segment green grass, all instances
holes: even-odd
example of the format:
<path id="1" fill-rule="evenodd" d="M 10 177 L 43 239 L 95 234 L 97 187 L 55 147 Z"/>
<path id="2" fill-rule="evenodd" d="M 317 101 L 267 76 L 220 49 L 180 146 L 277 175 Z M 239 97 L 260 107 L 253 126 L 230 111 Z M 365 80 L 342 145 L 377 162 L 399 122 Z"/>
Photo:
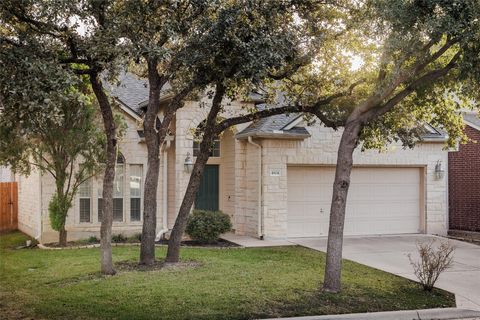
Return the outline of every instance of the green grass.
<path id="1" fill-rule="evenodd" d="M 432 293 L 423 292 L 417 284 L 396 276 L 345 260 L 343 272 L 343 290 L 340 295 L 320 293 L 325 257 L 322 253 L 299 247 L 260 248 L 252 249 L 212 249 L 182 248 L 182 259 L 200 262 L 201 267 L 186 269 L 147 271 L 123 271 L 112 277 L 102 277 L 99 273 L 99 249 L 48 250 L 13 248 L 24 243 L 25 236 L 17 232 L 0 236 L 0 311 L 3 319 L 24 316 L 45 319 L 242 319 L 291 316 L 410 309 L 454 306 L 454 298 L 452 294 L 437 289 Z M 139 253 L 139 247 L 116 247 L 113 252 L 115 261 L 136 261 Z M 165 256 L 165 248 L 158 248 L 157 257 Z"/>

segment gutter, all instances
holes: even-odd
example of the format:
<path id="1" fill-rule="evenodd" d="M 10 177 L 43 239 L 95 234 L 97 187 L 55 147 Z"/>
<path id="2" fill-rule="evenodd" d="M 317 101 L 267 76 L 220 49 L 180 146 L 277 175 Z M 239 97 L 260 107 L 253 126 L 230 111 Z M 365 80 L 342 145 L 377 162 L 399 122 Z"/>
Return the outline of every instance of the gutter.
<path id="1" fill-rule="evenodd" d="M 257 233 L 258 233 L 258 237 L 262 240 L 264 239 L 263 220 L 263 208 L 262 204 L 263 200 L 263 186 L 262 182 L 263 178 L 262 166 L 263 158 L 262 147 L 261 145 L 254 142 L 253 143 L 253 139 L 250 135 L 248 138 L 248 143 L 256 147 L 259 151 L 258 155 L 259 159 L 258 164 L 258 174 L 259 172 L 258 185 L 258 220 L 257 224 L 258 228 Z"/>
<path id="2" fill-rule="evenodd" d="M 241 140 L 247 138 L 263 138 L 280 139 L 299 140 L 303 140 L 308 138 L 312 136 L 309 134 L 294 133 L 290 133 L 282 131 L 277 131 L 279 132 L 253 132 L 241 134 L 241 133 L 236 135 L 235 138 Z"/>
<path id="3" fill-rule="evenodd" d="M 159 241 L 166 232 L 168 232 L 168 211 L 167 213 L 168 207 L 167 197 L 168 195 L 167 191 L 168 185 L 168 149 L 170 148 L 173 137 L 167 136 L 165 140 L 167 144 L 164 144 L 163 153 L 163 187 L 162 192 L 163 192 L 162 215 L 162 228 L 157 234 L 154 241 Z"/>

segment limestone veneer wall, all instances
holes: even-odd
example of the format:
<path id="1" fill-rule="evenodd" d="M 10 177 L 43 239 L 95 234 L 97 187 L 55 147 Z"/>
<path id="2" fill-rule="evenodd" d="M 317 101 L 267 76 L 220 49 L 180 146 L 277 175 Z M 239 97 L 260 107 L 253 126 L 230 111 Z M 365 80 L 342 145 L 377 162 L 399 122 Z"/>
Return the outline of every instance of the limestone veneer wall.
<path id="1" fill-rule="evenodd" d="M 35 238 L 40 236 L 41 232 L 40 228 L 41 196 L 41 176 L 39 170 L 33 170 L 29 176 L 17 175 L 16 180 L 18 184 L 18 228 L 23 232 Z"/>
<path id="2" fill-rule="evenodd" d="M 125 172 L 123 184 L 124 192 L 124 222 L 113 222 L 113 234 L 122 234 L 126 236 L 141 232 L 142 228 L 142 221 L 130 221 L 130 216 L 129 179 L 130 175 L 129 164 L 139 164 L 143 165 L 142 195 L 147 168 L 147 151 L 146 146 L 139 137 L 137 131 L 139 124 L 136 120 L 126 114 L 124 118 L 127 126 L 124 137 L 119 143 L 119 149 L 125 158 Z M 66 226 L 69 241 L 84 239 L 94 235 L 98 237 L 101 223 L 98 219 L 98 210 L 97 206 L 99 189 L 101 190 L 103 175 L 100 174 L 98 177 L 94 178 L 92 183 L 91 214 L 91 222 L 79 222 L 79 201 L 77 196 L 72 208 L 68 213 Z M 43 224 L 42 241 L 46 243 L 51 242 L 58 241 L 58 233 L 51 228 L 48 213 L 48 204 L 54 192 L 54 179 L 46 174 L 42 176 L 42 220 Z M 158 203 L 157 212 L 157 230 L 162 230 L 162 206 L 163 198 L 162 168 L 160 168 L 159 184 L 157 194 Z M 141 207 L 143 211 L 143 196 L 142 198 Z"/>
<path id="3" fill-rule="evenodd" d="M 342 131 L 336 131 L 317 125 L 306 129 L 313 135 L 304 141 L 271 139 L 255 141 L 262 145 L 263 159 L 263 190 L 264 234 L 266 238 L 285 238 L 287 234 L 287 171 L 289 165 L 310 165 L 335 166 L 338 146 Z M 434 172 L 437 161 L 441 160 L 445 169 L 448 161 L 448 156 L 443 143 L 423 143 L 418 145 L 412 150 L 404 150 L 400 145 L 391 145 L 388 152 L 379 152 L 375 150 L 361 152 L 359 148 L 354 152 L 354 164 L 364 166 L 403 166 L 424 168 L 426 225 L 424 232 L 432 234 L 446 234 L 447 228 L 447 178 L 436 179 Z M 247 199 L 242 199 L 246 204 L 237 203 L 237 207 L 245 208 L 245 225 L 241 229 L 244 234 L 256 236 L 257 213 L 253 208 L 254 181 L 257 174 L 251 164 L 257 162 L 257 153 L 249 151 L 250 146 L 244 141 L 247 150 L 244 154 L 246 165 L 246 189 Z M 278 169 L 282 173 L 277 177 L 268 175 L 271 169 Z"/>

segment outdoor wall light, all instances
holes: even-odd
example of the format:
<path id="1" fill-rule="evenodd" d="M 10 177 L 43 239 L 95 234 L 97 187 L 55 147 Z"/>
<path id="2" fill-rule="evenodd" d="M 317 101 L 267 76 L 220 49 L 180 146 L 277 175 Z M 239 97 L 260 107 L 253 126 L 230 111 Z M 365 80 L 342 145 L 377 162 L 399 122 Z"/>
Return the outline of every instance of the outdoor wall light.
<path id="1" fill-rule="evenodd" d="M 435 166 L 435 176 L 437 180 L 439 180 L 443 179 L 445 175 L 445 171 L 442 165 L 442 161 L 440 160 L 438 160 Z"/>
<path id="2" fill-rule="evenodd" d="M 194 164 L 189 152 L 188 152 L 184 162 L 184 169 L 186 173 L 190 173 L 192 170 Z"/>

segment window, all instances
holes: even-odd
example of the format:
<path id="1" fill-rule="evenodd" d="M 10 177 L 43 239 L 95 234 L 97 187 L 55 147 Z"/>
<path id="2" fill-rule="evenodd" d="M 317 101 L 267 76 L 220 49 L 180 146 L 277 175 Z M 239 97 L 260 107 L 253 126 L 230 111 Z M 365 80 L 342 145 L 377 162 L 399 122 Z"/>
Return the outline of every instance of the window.
<path id="1" fill-rule="evenodd" d="M 124 222 L 123 209 L 123 195 L 124 173 L 124 165 L 125 161 L 124 156 L 120 154 L 117 159 L 117 162 L 113 187 L 114 187 L 113 194 L 113 221 L 118 222 Z M 103 213 L 102 183 L 99 181 L 98 194 L 98 204 L 97 202 L 98 210 L 98 221 L 101 222 Z"/>
<path id="2" fill-rule="evenodd" d="M 210 152 L 209 156 L 212 157 L 220 157 L 220 140 L 217 139 L 216 141 L 215 139 L 210 150 Z M 200 142 L 195 140 L 194 139 L 193 146 L 193 155 L 194 157 L 198 156 L 198 155 L 200 151 Z"/>
<path id="3" fill-rule="evenodd" d="M 100 180 L 98 183 L 98 192 L 97 194 L 98 198 L 97 202 L 98 210 L 98 222 L 101 222 L 102 220 L 103 208 L 103 186 L 103 182 Z"/>
<path id="4" fill-rule="evenodd" d="M 130 221 L 141 221 L 141 198 L 142 176 L 143 169 L 142 165 L 130 165 L 130 184 L 129 182 L 130 190 Z"/>
<path id="5" fill-rule="evenodd" d="M 79 220 L 80 222 L 84 222 L 86 223 L 91 222 L 91 203 L 92 187 L 92 183 L 91 179 L 88 179 L 88 180 L 84 182 L 80 185 L 78 190 L 79 204 Z"/>
<path id="6" fill-rule="evenodd" d="M 123 206 L 124 172 L 125 168 L 124 167 L 125 160 L 123 155 L 119 154 L 115 171 L 114 185 L 113 196 L 113 221 L 117 222 L 121 222 L 124 220 L 123 213 Z"/>

